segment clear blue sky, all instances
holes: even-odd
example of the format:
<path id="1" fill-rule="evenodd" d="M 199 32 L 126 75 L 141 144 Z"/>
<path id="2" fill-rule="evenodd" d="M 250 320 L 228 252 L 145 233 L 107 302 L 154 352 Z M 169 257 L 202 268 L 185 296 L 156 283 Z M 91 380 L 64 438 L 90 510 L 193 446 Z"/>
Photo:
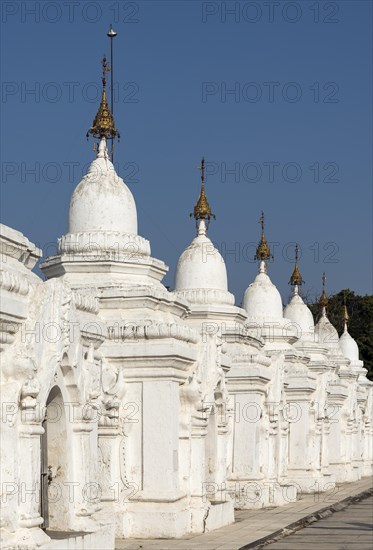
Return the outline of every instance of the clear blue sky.
<path id="1" fill-rule="evenodd" d="M 251 259 L 259 234 L 258 217 L 265 210 L 267 240 L 277 243 L 270 275 L 286 301 L 289 293 L 288 280 L 292 270 L 292 248 L 287 245 L 297 240 L 302 250 L 301 271 L 306 282 L 305 290 L 315 294 L 320 288 L 322 271 L 327 271 L 329 292 L 349 287 L 359 293 L 371 293 L 372 254 L 372 5 L 371 1 L 309 2 L 205 2 L 195 1 L 81 2 L 2 2 L 2 221 L 24 233 L 51 255 L 57 238 L 66 232 L 69 197 L 93 155 L 92 144 L 84 138 L 97 109 L 101 56 L 110 52 L 106 32 L 111 21 L 118 33 L 115 44 L 115 78 L 120 87 L 115 109 L 116 124 L 123 137 L 116 149 L 116 163 L 136 198 L 140 234 L 151 240 L 152 255 L 165 261 L 171 270 L 164 283 L 171 285 L 178 257 L 194 236 L 194 222 L 188 218 L 199 191 L 199 160 L 204 154 L 208 168 L 207 194 L 218 220 L 211 223 L 209 235 L 226 257 L 230 288 L 239 303 L 257 268 Z"/>

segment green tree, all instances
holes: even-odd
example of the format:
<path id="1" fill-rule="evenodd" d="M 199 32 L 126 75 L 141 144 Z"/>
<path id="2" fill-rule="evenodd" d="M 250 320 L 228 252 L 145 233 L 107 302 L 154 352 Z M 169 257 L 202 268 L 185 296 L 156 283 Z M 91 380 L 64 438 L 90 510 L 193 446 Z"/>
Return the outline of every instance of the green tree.
<path id="1" fill-rule="evenodd" d="M 364 361 L 364 366 L 368 371 L 367 377 L 373 381 L 373 295 L 359 296 L 349 289 L 345 289 L 336 294 L 328 297 L 327 315 L 331 323 L 335 326 L 341 336 L 344 326 L 343 313 L 345 300 L 347 306 L 349 317 L 348 329 L 350 334 L 356 341 L 359 347 L 360 355 L 360 359 Z M 318 302 L 308 304 L 314 316 L 316 322 L 320 315 L 320 307 Z"/>

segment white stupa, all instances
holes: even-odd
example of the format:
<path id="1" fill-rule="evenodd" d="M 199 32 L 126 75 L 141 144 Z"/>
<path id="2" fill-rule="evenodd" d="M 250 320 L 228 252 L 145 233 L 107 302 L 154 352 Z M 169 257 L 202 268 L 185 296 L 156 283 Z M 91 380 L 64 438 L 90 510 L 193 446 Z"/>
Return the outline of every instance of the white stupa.
<path id="1" fill-rule="evenodd" d="M 66 274 L 70 282 L 84 286 L 86 277 L 82 274 L 88 270 L 99 286 L 108 282 L 107 272 L 111 274 L 112 284 L 156 284 L 162 292 L 165 288 L 159 284 L 168 268 L 163 262 L 151 257 L 151 250 L 149 241 L 138 234 L 136 205 L 133 195 L 121 177 L 117 174 L 108 149 L 107 143 L 120 137 L 115 125 L 114 119 L 106 98 L 106 78 L 107 66 L 105 56 L 103 60 L 102 95 L 100 105 L 91 127 L 87 133 L 87 137 L 92 136 L 95 140 L 96 157 L 90 165 L 87 172 L 75 189 L 71 197 L 69 209 L 68 232 L 58 240 L 58 255 L 45 260 L 42 265 L 43 271 L 48 278 Z"/>
<path id="2" fill-rule="evenodd" d="M 344 330 L 339 340 L 339 346 L 344 356 L 350 360 L 352 364 L 358 364 L 363 363 L 359 359 L 359 349 L 357 344 L 355 340 L 351 336 L 348 331 L 348 325 L 349 317 L 346 304 L 344 307 Z"/>
<path id="3" fill-rule="evenodd" d="M 314 321 L 312 313 L 308 307 L 304 302 L 299 292 L 299 289 L 304 282 L 299 270 L 298 261 L 298 245 L 296 245 L 295 252 L 295 266 L 289 282 L 293 287 L 293 294 L 289 302 L 284 311 L 284 317 L 290 320 L 295 326 L 298 332 L 299 339 L 303 340 L 312 341 L 314 340 L 314 329 L 315 331 Z"/>
<path id="4" fill-rule="evenodd" d="M 86 175 L 76 188 L 70 200 L 69 217 L 69 233 L 75 234 L 83 232 L 108 231 L 137 235 L 137 214 L 135 202 L 131 192 L 122 179 L 118 176 L 110 159 L 107 147 L 107 140 L 112 140 L 112 144 L 115 138 L 120 138 L 119 132 L 115 127 L 114 119 L 109 107 L 106 96 L 106 72 L 109 70 L 107 66 L 106 57 L 102 60 L 103 70 L 102 83 L 103 87 L 101 102 L 91 128 L 87 131 L 87 139 L 90 135 L 99 140 L 97 157 L 91 164 Z"/>
<path id="5" fill-rule="evenodd" d="M 323 281 L 323 288 L 321 297 L 319 303 L 321 307 L 321 315 L 315 327 L 316 341 L 320 344 L 332 351 L 338 354 L 340 353 L 339 340 L 338 333 L 336 329 L 330 322 L 327 316 L 326 310 L 328 303 L 325 287 L 326 277 L 324 272 L 322 279 Z"/>
<path id="6" fill-rule="evenodd" d="M 242 307 L 246 310 L 249 319 L 253 319 L 260 322 L 267 320 L 283 320 L 283 311 L 281 295 L 276 287 L 271 281 L 267 273 L 267 262 L 271 257 L 271 252 L 265 237 L 264 230 L 264 216 L 263 212 L 260 221 L 262 228 L 261 240 L 258 245 L 255 258 L 260 262 L 259 267 L 259 272 L 254 281 L 249 285 L 244 294 Z"/>
<path id="7" fill-rule="evenodd" d="M 183 295 L 190 303 L 225 304 L 234 304 L 234 297 L 228 290 L 227 270 L 223 257 L 207 235 L 210 219 L 215 216 L 212 212 L 206 196 L 205 188 L 204 159 L 202 159 L 201 170 L 201 191 L 194 209 L 193 215 L 196 221 L 197 235 L 181 255 L 178 261 L 175 274 L 175 290 L 179 295 Z"/>

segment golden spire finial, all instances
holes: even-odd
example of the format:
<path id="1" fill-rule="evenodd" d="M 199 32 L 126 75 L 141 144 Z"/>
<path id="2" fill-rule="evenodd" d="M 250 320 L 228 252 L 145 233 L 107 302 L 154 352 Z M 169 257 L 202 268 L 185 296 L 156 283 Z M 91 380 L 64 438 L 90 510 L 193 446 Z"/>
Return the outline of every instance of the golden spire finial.
<path id="1" fill-rule="evenodd" d="M 118 141 L 120 138 L 119 130 L 115 129 L 115 123 L 108 104 L 106 96 L 106 73 L 112 69 L 107 66 L 106 56 L 104 55 L 102 62 L 103 71 L 102 82 L 103 89 L 102 94 L 101 102 L 92 126 L 87 133 L 87 140 L 90 133 L 94 138 L 103 139 L 101 138 L 112 139 L 118 136 Z"/>
<path id="2" fill-rule="evenodd" d="M 304 282 L 304 281 L 299 270 L 298 262 L 299 256 L 299 249 L 298 244 L 296 244 L 295 249 L 295 266 L 292 274 L 290 278 L 289 283 L 293 286 L 301 286 Z"/>
<path id="3" fill-rule="evenodd" d="M 343 312 L 344 326 L 346 331 L 347 329 L 347 328 L 349 320 L 349 316 L 347 307 L 346 302 L 346 292 L 344 292 L 344 305 Z"/>
<path id="4" fill-rule="evenodd" d="M 326 285 L 326 276 L 325 271 L 322 276 L 322 289 L 323 287 L 322 293 L 320 298 L 319 303 L 322 308 L 326 308 L 328 304 L 328 300 L 325 289 Z"/>
<path id="5" fill-rule="evenodd" d="M 211 208 L 209 204 L 206 196 L 205 187 L 205 161 L 202 157 L 201 166 L 198 167 L 201 172 L 201 190 L 196 205 L 195 205 L 193 213 L 190 214 L 190 217 L 194 217 L 196 221 L 197 229 L 200 220 L 204 220 L 207 222 L 206 225 L 208 227 L 211 217 L 216 219 L 216 216 L 211 212 Z"/>
<path id="6" fill-rule="evenodd" d="M 348 310 L 346 304 L 344 306 L 344 321 L 347 325 L 349 321 L 349 317 Z"/>
<path id="7" fill-rule="evenodd" d="M 262 229 L 261 234 L 261 239 L 256 250 L 256 252 L 255 259 L 259 261 L 265 261 L 271 258 L 273 258 L 273 255 L 271 254 L 269 246 L 265 237 L 264 230 L 264 212 L 262 211 L 259 221 L 259 225 L 260 224 Z"/>

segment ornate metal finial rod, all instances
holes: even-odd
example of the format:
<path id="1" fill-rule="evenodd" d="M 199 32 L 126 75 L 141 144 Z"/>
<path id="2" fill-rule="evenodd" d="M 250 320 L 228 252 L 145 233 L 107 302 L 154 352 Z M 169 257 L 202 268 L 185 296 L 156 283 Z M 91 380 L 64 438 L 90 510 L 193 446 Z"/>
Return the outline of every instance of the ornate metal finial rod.
<path id="1" fill-rule="evenodd" d="M 110 28 L 107 34 L 110 40 L 110 60 L 111 80 L 111 84 L 110 88 L 111 96 L 111 105 L 110 105 L 113 118 L 114 118 L 114 75 L 113 52 L 113 40 L 117 35 L 117 34 L 113 29 L 112 24 L 110 24 Z M 112 162 L 114 162 L 114 139 L 112 139 L 111 156 L 112 154 Z"/>
<path id="2" fill-rule="evenodd" d="M 106 89 L 106 73 L 112 70 L 108 67 L 107 63 L 106 54 L 104 54 L 104 56 L 102 60 L 102 81 L 103 89 Z"/>
<path id="3" fill-rule="evenodd" d="M 299 270 L 298 262 L 299 256 L 299 247 L 297 243 L 296 242 L 295 249 L 295 265 L 294 270 L 290 278 L 289 283 L 293 286 L 300 286 L 305 282 L 303 279 Z"/>
<path id="4" fill-rule="evenodd" d="M 325 271 L 322 276 L 322 293 L 320 298 L 319 303 L 322 308 L 326 308 L 328 304 L 328 299 L 326 293 L 326 276 Z"/>
<path id="5" fill-rule="evenodd" d="M 259 219 L 259 222 L 257 222 L 261 225 L 262 231 L 263 234 L 264 232 L 265 219 L 264 216 L 264 210 L 263 212 L 262 210 L 261 215 Z"/>
<path id="6" fill-rule="evenodd" d="M 204 156 L 201 161 L 201 166 L 200 164 L 199 169 L 201 172 L 201 188 L 203 188 L 204 190 L 205 184 L 205 161 Z"/>
<path id="7" fill-rule="evenodd" d="M 197 168 L 201 171 L 201 188 L 199 196 L 193 212 L 189 215 L 194 217 L 196 221 L 196 226 L 198 231 L 199 223 L 202 220 L 204 220 L 206 224 L 207 229 L 211 218 L 216 219 L 216 215 L 212 213 L 211 208 L 208 202 L 205 190 L 205 161 L 204 156 L 201 161 L 201 165 Z"/>
<path id="8" fill-rule="evenodd" d="M 259 225 L 260 223 L 262 229 L 261 234 L 261 239 L 258 245 L 256 252 L 255 259 L 259 261 L 267 261 L 267 260 L 272 258 L 273 260 L 273 256 L 271 253 L 269 246 L 265 237 L 264 229 L 265 221 L 264 217 L 264 213 L 262 210 L 259 220 Z"/>
<path id="9" fill-rule="evenodd" d="M 117 34 L 113 29 L 112 24 L 110 24 L 110 28 L 107 34 L 107 35 L 110 39 L 110 57 L 111 79 L 111 110 L 113 117 L 114 115 L 114 79 L 113 72 L 114 74 L 113 55 L 113 40 L 117 35 Z"/>

